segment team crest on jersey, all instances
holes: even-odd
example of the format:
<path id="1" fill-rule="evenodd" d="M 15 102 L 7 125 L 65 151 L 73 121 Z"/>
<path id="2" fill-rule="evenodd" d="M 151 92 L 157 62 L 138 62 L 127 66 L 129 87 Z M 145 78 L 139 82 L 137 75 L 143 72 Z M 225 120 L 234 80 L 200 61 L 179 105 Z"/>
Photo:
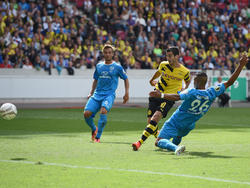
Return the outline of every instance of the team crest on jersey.
<path id="1" fill-rule="evenodd" d="M 221 90 L 220 89 L 220 86 L 216 86 L 215 89 L 217 91 Z"/>
<path id="2" fill-rule="evenodd" d="M 109 72 L 112 72 L 114 70 L 114 66 L 111 66 Z"/>

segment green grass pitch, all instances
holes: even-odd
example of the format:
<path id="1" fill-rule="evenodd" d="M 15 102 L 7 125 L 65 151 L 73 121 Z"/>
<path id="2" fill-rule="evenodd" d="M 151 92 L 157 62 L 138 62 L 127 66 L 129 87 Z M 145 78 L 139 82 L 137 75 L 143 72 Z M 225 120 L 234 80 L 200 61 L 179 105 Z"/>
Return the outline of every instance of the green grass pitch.
<path id="1" fill-rule="evenodd" d="M 182 144 L 186 145 L 186 152 L 180 156 L 176 156 L 171 152 L 158 149 L 154 145 L 155 138 L 151 136 L 138 152 L 132 151 L 131 143 L 138 140 L 146 125 L 146 108 L 113 108 L 108 116 L 108 121 L 101 139 L 101 143 L 91 143 L 90 138 L 90 130 L 84 122 L 81 109 L 45 109 L 19 110 L 18 116 L 14 120 L 8 121 L 0 119 L 0 188 L 10 188 L 29 187 L 34 188 L 38 187 L 81 188 L 137 188 L 190 187 L 220 187 L 250 187 L 250 108 L 213 108 L 196 124 L 196 128 L 187 136 L 183 138 Z M 164 121 L 162 120 L 160 124 L 160 128 Z"/>

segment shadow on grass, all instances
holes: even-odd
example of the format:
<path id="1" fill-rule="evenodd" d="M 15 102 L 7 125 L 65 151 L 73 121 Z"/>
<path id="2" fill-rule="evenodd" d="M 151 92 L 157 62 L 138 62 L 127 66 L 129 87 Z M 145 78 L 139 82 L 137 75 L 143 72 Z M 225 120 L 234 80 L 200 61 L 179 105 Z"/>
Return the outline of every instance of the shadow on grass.
<path id="1" fill-rule="evenodd" d="M 2 136 L 0 133 L 0 139 L 28 139 L 29 137 L 24 135 L 16 136 Z"/>
<path id="2" fill-rule="evenodd" d="M 175 155 L 173 151 L 166 150 L 166 149 L 157 148 L 153 151 L 157 152 L 157 154 L 164 155 Z"/>
<path id="3" fill-rule="evenodd" d="M 100 142 L 103 144 L 118 144 L 127 145 L 131 145 L 131 142 Z"/>
<path id="4" fill-rule="evenodd" d="M 10 160 L 16 161 L 20 161 L 27 160 L 27 158 L 11 158 Z"/>
<path id="5" fill-rule="evenodd" d="M 219 155 L 214 154 L 214 152 L 191 152 L 187 151 L 185 152 L 180 156 L 182 156 L 186 158 L 192 156 L 192 157 L 205 158 L 220 158 L 224 159 L 239 158 L 235 156 L 231 156 Z M 170 155 L 175 155 L 174 152 L 163 149 L 158 148 L 154 150 L 157 152 L 159 153 L 157 154 Z"/>
<path id="6" fill-rule="evenodd" d="M 229 158 L 238 158 L 234 156 L 217 155 L 212 154 L 215 152 L 187 152 L 183 154 L 188 155 L 195 156 L 205 158 L 224 158 L 222 159 Z"/>

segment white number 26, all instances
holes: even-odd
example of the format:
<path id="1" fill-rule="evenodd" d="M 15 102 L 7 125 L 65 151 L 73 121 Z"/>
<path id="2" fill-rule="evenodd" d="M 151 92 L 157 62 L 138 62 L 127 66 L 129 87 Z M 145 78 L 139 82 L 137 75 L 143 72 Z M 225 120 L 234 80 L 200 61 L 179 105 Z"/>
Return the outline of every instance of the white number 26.
<path id="1" fill-rule="evenodd" d="M 200 113 L 207 110 L 209 107 L 210 106 L 206 104 L 210 101 L 209 100 L 205 100 L 202 104 L 200 100 L 197 99 L 195 100 L 191 103 L 191 108 L 188 110 L 193 111 L 197 111 L 197 109 L 199 113 L 200 111 Z"/>

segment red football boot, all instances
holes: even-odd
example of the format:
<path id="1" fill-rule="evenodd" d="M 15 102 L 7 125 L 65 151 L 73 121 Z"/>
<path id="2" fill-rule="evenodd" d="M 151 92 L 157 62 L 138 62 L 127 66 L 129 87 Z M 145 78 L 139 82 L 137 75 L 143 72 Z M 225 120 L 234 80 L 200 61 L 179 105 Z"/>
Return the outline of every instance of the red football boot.
<path id="1" fill-rule="evenodd" d="M 95 138 L 94 142 L 96 143 L 100 143 L 100 139 L 96 138 Z"/>
<path id="2" fill-rule="evenodd" d="M 136 151 L 140 148 L 141 144 L 141 143 L 142 142 L 138 141 L 132 144 L 132 146 L 134 151 Z"/>

